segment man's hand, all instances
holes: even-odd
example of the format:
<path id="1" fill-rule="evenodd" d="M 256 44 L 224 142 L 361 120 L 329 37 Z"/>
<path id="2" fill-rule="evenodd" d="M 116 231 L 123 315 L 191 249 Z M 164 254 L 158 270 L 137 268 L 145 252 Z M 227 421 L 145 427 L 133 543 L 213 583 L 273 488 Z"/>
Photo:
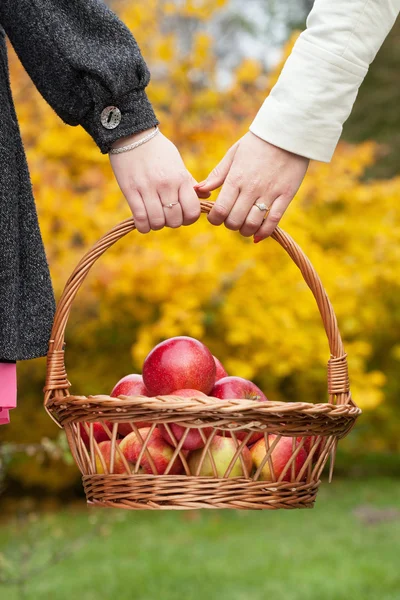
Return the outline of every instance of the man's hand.
<path id="1" fill-rule="evenodd" d="M 275 229 L 301 184 L 308 167 L 309 159 L 276 147 L 249 132 L 232 146 L 223 159 L 203 182 L 194 187 L 199 195 L 216 189 L 222 185 L 218 198 L 208 216 L 208 220 L 215 225 L 225 224 L 228 229 L 237 230 L 244 236 L 253 236 L 256 243 L 269 236 Z M 269 211 L 258 208 L 255 203 L 266 206 Z"/>
<path id="2" fill-rule="evenodd" d="M 159 230 L 165 226 L 173 228 L 194 223 L 200 217 L 200 205 L 198 197 L 205 198 L 210 196 L 210 192 L 203 192 L 196 195 L 193 187 L 198 183 L 187 170 L 175 145 L 160 132 L 154 138 L 133 150 L 117 154 L 109 154 L 110 160 L 117 181 L 131 209 L 135 222 L 137 230 L 142 233 L 146 233 L 152 230 Z M 114 143 L 113 147 L 120 147 L 134 142 L 146 136 L 152 129 L 121 139 Z"/>

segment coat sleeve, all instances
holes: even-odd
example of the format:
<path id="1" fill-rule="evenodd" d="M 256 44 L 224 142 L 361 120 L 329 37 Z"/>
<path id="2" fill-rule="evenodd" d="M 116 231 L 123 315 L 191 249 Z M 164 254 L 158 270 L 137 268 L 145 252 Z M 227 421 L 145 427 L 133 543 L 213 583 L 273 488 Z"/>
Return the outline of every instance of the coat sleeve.
<path id="1" fill-rule="evenodd" d="M 75 126 L 80 124 L 90 134 L 103 153 L 107 153 L 113 142 L 119 138 L 150 128 L 159 123 L 144 90 L 150 79 L 150 74 L 137 44 L 130 31 L 106 5 L 102 0 L 0 0 L 0 21 L 21 61 L 40 93 L 65 123 Z M 101 118 L 105 108 L 114 106 L 120 110 L 112 112 L 113 123 Z"/>
<path id="2" fill-rule="evenodd" d="M 307 28 L 298 38 L 276 84 L 265 101 L 249 129 L 259 137 L 277 146 L 308 158 L 326 162 L 330 161 L 342 132 L 342 126 L 350 114 L 360 86 L 379 49 L 393 25 L 400 10 L 400 0 L 316 0 L 307 20 Z"/>

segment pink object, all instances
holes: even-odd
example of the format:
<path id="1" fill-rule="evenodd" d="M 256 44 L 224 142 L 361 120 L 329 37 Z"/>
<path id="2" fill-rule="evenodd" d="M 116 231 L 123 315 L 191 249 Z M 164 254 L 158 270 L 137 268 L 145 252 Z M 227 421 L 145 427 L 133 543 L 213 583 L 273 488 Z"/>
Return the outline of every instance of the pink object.
<path id="1" fill-rule="evenodd" d="M 4 409 L 3 411 L 3 409 L 1 410 L 0 411 L 0 425 L 7 424 L 10 422 L 9 413 L 9 411 Z"/>
<path id="2" fill-rule="evenodd" d="M 9 423 L 9 410 L 16 408 L 17 392 L 17 382 L 16 363 L 0 363 L 0 425 Z"/>

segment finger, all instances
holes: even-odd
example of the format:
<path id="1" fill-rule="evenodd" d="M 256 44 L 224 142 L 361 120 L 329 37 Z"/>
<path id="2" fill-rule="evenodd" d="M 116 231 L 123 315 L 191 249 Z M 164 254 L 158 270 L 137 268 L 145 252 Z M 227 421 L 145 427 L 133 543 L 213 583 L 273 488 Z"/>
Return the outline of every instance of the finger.
<path id="1" fill-rule="evenodd" d="M 183 216 L 183 225 L 189 225 L 195 222 L 199 219 L 201 212 L 201 208 L 199 200 L 196 194 L 193 189 L 193 185 L 191 180 L 186 180 L 181 186 L 179 190 L 179 202 L 182 210 Z"/>
<path id="2" fill-rule="evenodd" d="M 147 213 L 149 225 L 152 230 L 159 230 L 163 228 L 166 224 L 164 212 L 159 196 L 156 190 L 151 190 L 147 191 L 142 190 L 141 194 Z"/>
<path id="3" fill-rule="evenodd" d="M 284 196 L 280 196 L 272 203 L 271 208 L 264 222 L 254 236 L 254 242 L 257 243 L 262 240 L 270 236 L 278 225 L 281 219 L 289 205 L 293 197 Z M 266 203 L 265 198 L 264 201 Z"/>
<path id="4" fill-rule="evenodd" d="M 200 189 L 194 188 L 197 195 L 199 199 L 205 199 L 203 200 L 210 198 L 211 194 L 211 193 L 207 191 L 203 191 Z"/>
<path id="5" fill-rule="evenodd" d="M 199 185 L 195 178 L 188 171 L 191 181 L 192 181 L 192 185 L 198 198 L 203 199 L 207 199 L 211 196 L 211 192 L 207 191 L 203 191 L 202 189 L 198 189 L 197 186 Z"/>
<path id="6" fill-rule="evenodd" d="M 201 191 L 201 192 L 214 190 L 221 186 L 225 180 L 228 174 L 238 147 L 239 141 L 230 148 L 224 157 L 221 161 L 213 170 L 203 182 L 201 182 L 195 186 L 196 192 Z"/>
<path id="7" fill-rule="evenodd" d="M 165 218 L 165 222 L 167 227 L 175 228 L 180 227 L 183 223 L 183 216 L 182 209 L 180 205 L 179 200 L 178 191 L 173 191 L 172 189 L 159 192 L 159 194 Z"/>
<path id="8" fill-rule="evenodd" d="M 259 229 L 263 223 L 263 221 L 267 214 L 267 204 L 263 202 L 262 198 L 258 198 L 251 208 L 245 220 L 243 225 L 240 230 L 241 235 L 248 237 L 256 233 Z M 266 209 L 262 210 L 256 206 L 259 204 L 260 206 L 265 205 Z M 238 202 L 241 201 L 239 197 Z"/>
<path id="9" fill-rule="evenodd" d="M 234 205 L 225 221 L 225 226 L 229 229 L 239 231 L 244 225 L 257 199 L 258 195 L 256 191 L 243 191 L 242 189 Z M 255 230 L 256 232 L 261 223 L 262 218 L 259 222 L 258 226 Z M 249 185 L 247 181 L 245 185 Z"/>
<path id="10" fill-rule="evenodd" d="M 207 218 L 210 223 L 218 226 L 225 222 L 231 211 L 240 193 L 239 188 L 230 179 L 226 179 L 223 185 L 222 189 Z"/>
<path id="11" fill-rule="evenodd" d="M 136 229 L 141 233 L 147 233 L 151 230 L 149 222 L 146 208 L 144 202 L 140 193 L 136 190 L 130 192 L 128 196 L 126 196 L 127 201 L 131 209 L 134 218 Z"/>

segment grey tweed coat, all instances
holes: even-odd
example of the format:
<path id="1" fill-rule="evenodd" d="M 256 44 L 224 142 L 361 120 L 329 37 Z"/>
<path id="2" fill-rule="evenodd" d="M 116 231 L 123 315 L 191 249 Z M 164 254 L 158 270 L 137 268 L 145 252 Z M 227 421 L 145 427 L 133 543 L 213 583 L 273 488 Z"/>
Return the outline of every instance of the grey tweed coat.
<path id="1" fill-rule="evenodd" d="M 30 359 L 46 355 L 55 311 L 55 300 L 47 260 L 39 226 L 28 169 L 10 88 L 5 35 L 9 38 L 23 65 L 41 94 L 65 123 L 74 126 L 81 125 L 92 137 L 104 155 L 116 139 L 155 126 L 158 122 L 144 90 L 151 78 L 136 42 L 128 29 L 106 5 L 102 0 L 0 0 L 0 362 Z"/>

